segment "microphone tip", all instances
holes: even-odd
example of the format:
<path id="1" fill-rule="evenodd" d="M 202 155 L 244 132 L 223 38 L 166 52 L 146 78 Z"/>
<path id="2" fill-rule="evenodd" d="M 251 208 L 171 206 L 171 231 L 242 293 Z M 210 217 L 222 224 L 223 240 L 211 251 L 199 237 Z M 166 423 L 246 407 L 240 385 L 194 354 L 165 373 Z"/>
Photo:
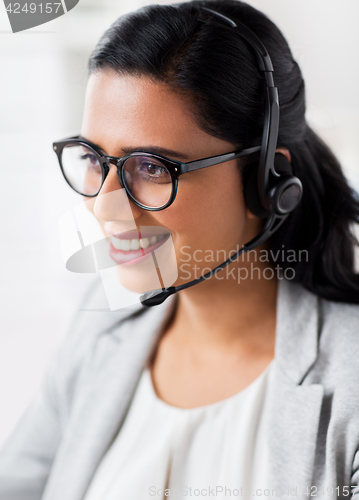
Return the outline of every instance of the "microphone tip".
<path id="1" fill-rule="evenodd" d="M 140 295 L 140 300 L 142 305 L 146 307 L 150 307 L 161 304 L 162 303 L 171 295 L 176 292 L 176 291 L 175 287 L 170 287 L 166 289 L 159 289 L 147 292 L 144 293 Z"/>

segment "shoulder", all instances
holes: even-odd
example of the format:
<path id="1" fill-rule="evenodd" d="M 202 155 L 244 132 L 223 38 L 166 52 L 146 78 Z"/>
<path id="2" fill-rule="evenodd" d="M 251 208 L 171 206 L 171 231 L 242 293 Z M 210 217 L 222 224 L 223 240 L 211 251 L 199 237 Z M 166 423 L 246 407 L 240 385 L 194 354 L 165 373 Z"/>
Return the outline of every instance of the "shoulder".
<path id="1" fill-rule="evenodd" d="M 323 373 L 326 372 L 326 379 L 329 385 L 339 387 L 343 394 L 349 393 L 353 397 L 355 394 L 359 399 L 359 305 L 330 301 L 319 297 L 318 302 L 320 323 L 318 345 L 319 354 L 317 362 L 317 366 Z"/>
<path id="2" fill-rule="evenodd" d="M 323 318 L 329 328 L 339 328 L 353 334 L 359 335 L 359 305 L 332 301 L 320 298 L 320 301 L 322 306 Z"/>
<path id="3" fill-rule="evenodd" d="M 293 323 L 293 319 L 297 320 L 304 324 L 308 317 L 312 316 L 318 323 L 319 332 L 330 332 L 330 336 L 337 341 L 348 336 L 359 341 L 359 304 L 344 303 L 326 299 L 305 288 L 302 284 L 285 280 L 284 279 L 280 289 L 280 306 L 283 311 L 287 315 L 289 320 Z"/>
<path id="4" fill-rule="evenodd" d="M 48 388 L 48 392 L 61 401 L 69 409 L 79 384 L 86 376 L 90 359 L 107 337 L 116 337 L 116 349 L 120 348 L 123 340 L 127 338 L 126 333 L 129 329 L 123 328 L 124 324 L 131 323 L 133 319 L 146 312 L 145 308 L 140 304 L 114 311 L 110 311 L 101 280 L 96 278 L 81 301 L 62 342 L 55 354 L 45 376 L 44 383 Z"/>
<path id="5" fill-rule="evenodd" d="M 83 298 L 73 318 L 67 333 L 63 346 L 67 346 L 73 353 L 77 352 L 80 353 L 87 349 L 89 345 L 93 344 L 97 338 L 107 332 L 115 330 L 121 332 L 120 325 L 145 311 L 141 304 L 139 303 L 113 311 L 110 310 L 102 283 L 97 276 Z"/>
<path id="6" fill-rule="evenodd" d="M 172 312 L 175 300 L 171 297 L 164 303 L 152 308 L 145 308 L 139 301 L 131 305 L 118 310 L 110 311 L 101 279 L 96 279 L 81 303 L 75 315 L 64 340 L 58 352 L 58 356 L 63 362 L 66 376 L 74 381 L 74 378 L 78 379 L 80 373 L 89 369 L 90 360 L 95 356 L 98 363 L 106 363 L 106 356 L 112 356 L 114 352 L 119 353 L 132 349 L 133 355 L 146 349 L 161 328 L 161 324 L 167 320 L 168 315 Z"/>
<path id="7" fill-rule="evenodd" d="M 278 328 L 277 351 L 282 363 L 288 367 L 288 371 L 295 373 L 300 378 L 298 374 L 304 375 L 301 370 L 312 367 L 308 374 L 308 382 L 313 383 L 322 383 L 329 388 L 337 387 L 354 389 L 355 383 L 359 387 L 359 305 L 337 302 L 325 299 L 307 289 L 301 284 L 284 280 L 280 285 L 279 291 L 278 314 Z"/>
<path id="8" fill-rule="evenodd" d="M 359 354 L 359 305 L 332 301 L 321 298 L 320 297 L 318 303 L 320 310 L 320 316 L 322 323 L 322 329 L 326 336 L 331 338 L 334 343 L 338 346 L 346 347 L 351 349 L 352 354 Z"/>

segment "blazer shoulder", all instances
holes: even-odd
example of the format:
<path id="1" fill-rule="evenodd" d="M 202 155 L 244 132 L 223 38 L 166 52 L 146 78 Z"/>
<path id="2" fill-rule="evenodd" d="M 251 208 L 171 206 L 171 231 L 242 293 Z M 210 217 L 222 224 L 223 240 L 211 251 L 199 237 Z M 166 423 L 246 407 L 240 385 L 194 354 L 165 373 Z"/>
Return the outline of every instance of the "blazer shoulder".
<path id="1" fill-rule="evenodd" d="M 56 352 L 54 358 L 54 364 L 62 363 L 64 367 L 64 374 L 70 375 L 72 380 L 75 373 L 80 373 L 84 360 L 92 351 L 96 345 L 100 337 L 115 330 L 117 339 L 120 341 L 123 335 L 123 330 L 122 325 L 125 321 L 137 316 L 144 309 L 140 303 L 134 307 L 126 307 L 120 310 L 110 311 L 106 296 L 100 279 L 97 276 L 82 299 L 77 310 L 74 314 L 63 340 Z"/>
<path id="2" fill-rule="evenodd" d="M 65 420 L 70 412 L 77 389 L 82 384 L 88 373 L 89 361 L 106 335 L 116 336 L 116 349 L 127 338 L 125 334 L 128 329 L 122 327 L 126 321 L 138 316 L 141 310 L 145 309 L 140 304 L 136 307 L 125 308 L 110 312 L 101 280 L 96 278 L 87 291 L 74 315 L 63 340 L 54 355 L 43 381 L 44 386 L 52 405 L 60 408 L 60 413 Z"/>
<path id="3" fill-rule="evenodd" d="M 326 299 L 320 299 L 323 313 L 323 324 L 332 330 L 341 333 L 346 332 L 347 335 L 352 335 L 359 339 L 359 304 L 354 304 L 331 301 Z"/>
<path id="4" fill-rule="evenodd" d="M 145 308 L 140 303 L 114 311 L 110 311 L 106 296 L 100 279 L 96 277 L 83 298 L 76 312 L 73 317 L 67 332 L 64 342 L 72 352 L 77 351 L 81 351 L 94 342 L 96 338 L 105 333 L 115 329 L 119 335 L 121 332 L 121 324 L 126 321 L 141 314 Z"/>
<path id="5" fill-rule="evenodd" d="M 319 299 L 319 306 L 322 312 L 321 317 L 321 323 L 319 343 L 321 354 L 322 352 L 321 361 L 329 367 L 332 375 L 338 384 L 354 391 L 355 386 L 359 387 L 359 305 L 346 303 L 335 302 L 324 299 Z"/>

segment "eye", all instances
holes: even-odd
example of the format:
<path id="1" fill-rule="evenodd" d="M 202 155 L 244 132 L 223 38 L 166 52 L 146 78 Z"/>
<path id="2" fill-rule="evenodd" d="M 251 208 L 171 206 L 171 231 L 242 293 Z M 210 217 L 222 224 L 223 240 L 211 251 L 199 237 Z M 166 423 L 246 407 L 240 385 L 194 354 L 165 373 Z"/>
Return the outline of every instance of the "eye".
<path id="1" fill-rule="evenodd" d="M 156 177 L 158 177 L 169 174 L 167 168 L 160 164 L 157 164 L 151 161 L 145 160 L 140 163 L 139 168 L 144 172 L 151 176 Z"/>
<path id="2" fill-rule="evenodd" d="M 85 163 L 87 169 L 97 173 L 101 173 L 101 166 L 96 155 L 92 153 L 88 152 L 79 156 L 79 159 Z"/>
<path id="3" fill-rule="evenodd" d="M 137 156 L 137 155 L 129 158 L 124 165 L 124 170 L 127 184 L 133 191 L 137 185 L 137 187 L 146 185 L 146 184 L 171 184 L 172 181 L 170 173 L 166 166 L 160 161 L 155 158 L 144 156 Z"/>
<path id="4" fill-rule="evenodd" d="M 97 158 L 94 154 L 88 153 L 81 155 L 80 158 L 82 160 L 89 160 L 89 163 L 93 165 L 98 164 L 98 162 Z"/>

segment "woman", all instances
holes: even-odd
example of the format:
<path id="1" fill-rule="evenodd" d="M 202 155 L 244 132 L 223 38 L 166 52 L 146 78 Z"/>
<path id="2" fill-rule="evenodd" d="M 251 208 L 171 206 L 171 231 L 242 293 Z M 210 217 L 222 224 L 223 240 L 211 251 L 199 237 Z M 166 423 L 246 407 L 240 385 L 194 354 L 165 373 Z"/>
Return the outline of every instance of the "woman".
<path id="1" fill-rule="evenodd" d="M 110 255 L 117 266 L 118 278 L 127 288 L 139 292 L 168 287 L 193 283 L 154 307 L 131 309 L 109 314 L 80 313 L 39 395 L 3 449 L 0 464 L 0 498 L 60 500 L 135 498 L 231 497 L 352 496 L 359 483 L 359 374 L 358 369 L 359 277 L 354 270 L 355 239 L 350 229 L 359 219 L 359 202 L 347 183 L 337 160 L 305 122 L 304 82 L 282 34 L 264 15 L 241 1 L 223 0 L 148 7 L 116 21 L 102 37 L 91 57 L 81 138 L 55 142 L 66 182 L 84 196 L 110 242 Z M 283 210 L 274 217 L 277 225 L 266 231 L 275 203 L 266 201 L 261 180 L 262 150 L 274 142 L 271 152 L 277 174 L 270 182 L 286 180 L 296 187 L 277 199 Z M 264 142 L 272 101 L 264 96 L 271 83 L 250 35 L 234 30 L 234 23 L 242 23 L 259 38 L 270 55 L 279 96 L 280 116 L 278 138 L 272 121 L 268 142 Z M 175 280 L 152 274 L 149 258 L 156 248 L 164 260 L 174 252 L 177 267 Z M 177 193 L 172 175 L 185 164 L 233 152 L 237 155 L 222 158 L 220 163 L 179 174 Z M 79 148 L 87 169 L 81 179 L 72 171 L 71 148 Z M 87 298 L 83 309 L 96 302 L 96 291 Z M 252 241 L 244 253 L 237 250 Z"/>

